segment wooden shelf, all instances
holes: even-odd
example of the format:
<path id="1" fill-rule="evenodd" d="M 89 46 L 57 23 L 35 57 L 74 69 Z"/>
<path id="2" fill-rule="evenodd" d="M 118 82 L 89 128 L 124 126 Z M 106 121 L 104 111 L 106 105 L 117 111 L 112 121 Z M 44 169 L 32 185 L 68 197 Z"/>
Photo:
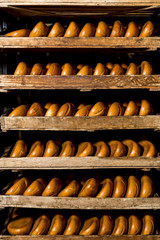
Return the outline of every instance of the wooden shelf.
<path id="1" fill-rule="evenodd" d="M 114 158 L 110 157 L 106 158 L 100 158 L 96 157 L 92 156 L 94 157 L 42 157 L 30 158 L 26 157 L 20 158 L 3 158 L 5 157 L 0 158 L 0 170 L 17 169 L 37 169 L 35 170 L 44 169 L 93 169 L 124 168 L 140 168 L 138 169 L 146 168 L 144 169 L 156 168 L 160 169 L 160 157 L 153 158 L 135 157 L 136 158 L 130 157 L 126 157 Z"/>
<path id="2" fill-rule="evenodd" d="M 3 207 L 9 207 L 30 208 L 34 208 L 55 209 L 89 209 L 100 210 L 127 209 L 148 209 L 146 210 L 153 209 L 160 209 L 160 197 L 158 198 L 94 198 L 62 197 L 52 197 L 32 196 L 28 196 L 0 195 L 0 206 Z"/>
<path id="3" fill-rule="evenodd" d="M 145 76 L 141 75 L 129 76 L 124 75 L 116 76 L 104 75 L 106 76 L 73 76 L 75 75 L 69 76 L 49 76 L 41 75 L 33 76 L 27 75 L 23 76 L 7 75 L 0 75 L 0 88 L 9 90 L 12 89 L 74 89 L 88 91 L 95 89 L 138 89 L 160 90 L 160 75 L 151 75 Z"/>
<path id="4" fill-rule="evenodd" d="M 7 117 L 1 116 L 1 127 L 2 131 L 13 130 L 39 130 L 72 131 L 92 131 L 101 130 L 124 129 L 153 129 L 157 130 L 160 129 L 160 115 L 150 115 L 146 116 L 125 116 L 109 117 L 105 116 L 97 117 L 25 117 Z"/>
<path id="5" fill-rule="evenodd" d="M 103 37 L 99 38 L 94 37 L 78 38 L 80 37 L 71 38 L 57 37 L 53 38 L 45 37 L 32 38 L 26 37 L 0 37 L 0 48 L 5 49 L 9 49 L 13 48 L 18 49 L 31 49 L 36 48 L 36 49 L 40 48 L 40 49 L 69 48 L 73 49 L 74 48 L 115 48 L 119 49 L 123 48 L 128 49 L 141 49 L 141 51 L 145 49 L 156 50 L 160 47 L 160 37 L 149 37 L 143 38 L 135 37 L 131 38 L 121 37 Z"/>

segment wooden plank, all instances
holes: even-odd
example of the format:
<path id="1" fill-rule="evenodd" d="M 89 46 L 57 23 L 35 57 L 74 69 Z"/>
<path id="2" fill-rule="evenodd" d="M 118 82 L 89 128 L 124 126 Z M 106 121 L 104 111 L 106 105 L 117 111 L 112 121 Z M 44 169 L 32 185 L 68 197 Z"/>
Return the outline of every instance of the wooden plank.
<path id="1" fill-rule="evenodd" d="M 98 130 L 121 129 L 160 129 L 160 115 L 151 115 L 149 116 L 125 116 L 109 117 L 105 116 L 97 117 L 7 117 L 1 116 L 1 127 L 2 131 L 13 130 L 45 130 L 76 131 L 93 131 Z"/>
<path id="2" fill-rule="evenodd" d="M 1 195 L 0 198 L 0 206 L 3 207 L 10 207 L 29 208 L 33 208 L 54 209 L 89 209 L 100 210 L 127 209 L 160 209 L 160 198 L 154 197 L 156 198 L 94 198 L 62 197 L 53 197 L 31 196 Z"/>
<path id="3" fill-rule="evenodd" d="M 143 168 L 147 169 L 154 168 L 160 168 L 160 157 L 153 158 L 135 157 L 127 157 L 113 158 L 114 157 L 103 158 L 93 157 L 95 156 L 91 157 L 42 157 L 30 158 L 26 157 L 20 158 L 10 158 L 4 157 L 0 158 L 0 170 L 15 169 L 37 169 L 35 170 L 44 169 L 97 169 L 102 168 L 100 169 L 117 168 L 138 168 L 142 169 Z"/>
<path id="4" fill-rule="evenodd" d="M 152 75 L 144 76 L 140 75 L 130 76 L 120 75 L 122 76 L 112 76 L 108 75 L 104 76 L 51 76 L 45 76 L 40 75 L 36 76 L 32 76 L 28 75 L 24 76 L 4 75 L 0 75 L 0 88 L 9 90 L 12 89 L 77 89 L 82 90 L 105 89 L 132 89 L 130 88 L 137 89 L 149 89 L 151 90 L 160 89 L 160 75 Z"/>
<path id="5" fill-rule="evenodd" d="M 160 48 L 160 37 L 149 37 L 143 38 L 135 37 L 131 38 L 119 37 L 116 38 L 112 37 L 106 37 L 98 38 L 94 37 L 78 38 L 80 37 L 72 38 L 63 38 L 65 37 L 49 38 L 46 37 L 42 38 L 31 38 L 23 37 L 25 38 L 20 37 L 15 38 L 7 37 L 0 37 L 0 48 L 7 49 L 14 48 L 18 49 L 19 48 L 48 48 L 46 49 L 55 48 L 128 48 L 126 49 L 135 48 L 145 49 L 152 48 L 150 49 L 156 48 Z"/>

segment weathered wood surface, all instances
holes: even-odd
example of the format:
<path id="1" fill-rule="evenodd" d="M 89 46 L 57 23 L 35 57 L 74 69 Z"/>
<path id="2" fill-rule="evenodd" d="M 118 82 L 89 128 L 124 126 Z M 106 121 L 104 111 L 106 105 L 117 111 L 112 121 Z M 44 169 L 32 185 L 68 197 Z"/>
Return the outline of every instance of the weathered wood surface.
<path id="1" fill-rule="evenodd" d="M 97 169 L 102 168 L 100 169 L 111 168 L 143 168 L 147 169 L 154 168 L 160 168 L 160 157 L 153 158 L 135 157 L 136 158 L 131 157 L 127 157 L 113 158 L 114 157 L 103 158 L 93 157 L 95 156 L 91 157 L 42 157 L 30 158 L 26 157 L 20 158 L 9 158 L 4 157 L 0 158 L 0 170 L 15 169 L 70 169 Z"/>
<path id="2" fill-rule="evenodd" d="M 45 37 L 38 38 L 18 37 L 14 38 L 10 37 L 0 37 L 0 48 L 4 49 L 9 48 L 48 48 L 101 48 L 133 48 L 144 48 L 146 49 L 151 48 L 151 49 L 155 48 L 160 48 L 160 37 L 148 37 L 144 38 L 134 37 L 133 38 L 119 37 L 113 38 L 115 37 L 103 37 L 99 38 L 94 37 L 78 38 L 80 37 L 71 38 L 57 37 L 53 38 Z"/>
<path id="3" fill-rule="evenodd" d="M 109 117 L 105 116 L 97 117 L 25 117 L 9 117 L 1 116 L 1 127 L 2 131 L 13 130 L 45 130 L 78 131 L 94 131 L 98 130 L 119 129 L 160 129 L 160 115 L 150 115 L 146 116 L 125 116 Z"/>
<path id="4" fill-rule="evenodd" d="M 114 209 L 160 209 L 160 198 L 84 198 L 72 197 L 74 198 L 68 197 L 69 198 L 63 197 L 53 197 L 31 196 L 24 196 L 0 195 L 0 206 L 3 207 L 35 208 L 54 209 L 92 209 L 96 210 L 101 209 L 105 210 Z"/>
<path id="5" fill-rule="evenodd" d="M 96 235 L 84 236 L 66 236 L 60 235 L 48 236 L 50 235 L 43 236 L 45 235 L 39 236 L 26 236 L 28 235 L 22 236 L 14 236 L 0 235 L 0 239 L 11 240 L 21 240 L 32 239 L 37 240 L 41 239 L 42 240 L 48 240 L 52 239 L 57 240 L 107 240 L 105 239 L 114 240 L 158 240 L 160 239 L 160 235 L 138 235 L 134 236 L 130 235 L 116 236 L 110 235 L 100 236 Z"/>
<path id="6" fill-rule="evenodd" d="M 87 90 L 89 91 L 95 89 L 132 89 L 130 88 L 137 89 L 149 89 L 151 90 L 160 89 L 160 75 L 155 75 L 141 76 L 143 75 L 129 76 L 122 75 L 120 76 L 112 76 L 108 75 L 104 76 L 51 76 L 45 76 L 40 75 L 36 76 L 28 76 L 30 75 L 24 76 L 4 75 L 0 75 L 0 88 L 5 89 L 62 89 L 72 89 Z"/>

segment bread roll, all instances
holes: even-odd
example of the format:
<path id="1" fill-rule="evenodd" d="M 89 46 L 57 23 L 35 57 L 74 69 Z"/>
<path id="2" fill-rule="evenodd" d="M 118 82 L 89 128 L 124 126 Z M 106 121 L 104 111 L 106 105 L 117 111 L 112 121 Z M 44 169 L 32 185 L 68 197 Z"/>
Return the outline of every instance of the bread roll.
<path id="1" fill-rule="evenodd" d="M 100 225 L 98 233 L 98 235 L 110 235 L 112 231 L 113 227 L 113 220 L 111 216 L 107 214 L 103 215 L 100 219 Z"/>
<path id="2" fill-rule="evenodd" d="M 120 216 L 116 218 L 115 221 L 114 229 L 113 230 L 112 235 L 123 235 L 127 233 L 128 227 L 127 218 L 124 216 Z"/>
<path id="3" fill-rule="evenodd" d="M 7 226 L 7 230 L 10 235 L 27 235 L 29 233 L 33 223 L 33 218 L 31 217 L 20 217 L 22 218 L 18 218 L 11 221 Z"/>
<path id="4" fill-rule="evenodd" d="M 32 229 L 29 235 L 46 235 L 48 231 L 50 224 L 50 220 L 48 216 L 46 215 L 41 215 L 41 216 L 37 218 L 33 225 Z"/>
<path id="5" fill-rule="evenodd" d="M 94 25 L 90 23 L 86 23 L 83 27 L 79 34 L 79 37 L 94 37 L 96 29 Z"/>
<path id="6" fill-rule="evenodd" d="M 115 21 L 111 32 L 110 37 L 123 37 L 125 32 L 125 30 L 123 24 L 119 21 Z"/>
<path id="7" fill-rule="evenodd" d="M 19 30 L 13 31 L 6 34 L 4 35 L 7 37 L 28 37 L 30 33 L 30 30 L 26 29 L 21 29 Z"/>
<path id="8" fill-rule="evenodd" d="M 153 74 L 153 70 L 152 66 L 149 62 L 145 61 L 142 61 L 141 66 L 140 64 L 141 70 L 141 75 L 149 75 Z"/>
<path id="9" fill-rule="evenodd" d="M 96 29 L 95 37 L 109 37 L 110 31 L 108 24 L 104 23 L 106 22 L 100 21 L 98 24 L 98 25 Z"/>
<path id="10" fill-rule="evenodd" d="M 93 217 L 89 218 L 85 220 L 82 228 L 79 234 L 80 235 L 96 235 L 99 227 L 99 221 L 97 217 Z"/>
<path id="11" fill-rule="evenodd" d="M 27 112 L 29 108 L 27 105 L 21 105 L 17 107 L 7 116 L 11 117 L 24 116 L 26 116 Z"/>
<path id="12" fill-rule="evenodd" d="M 43 157 L 51 157 L 58 156 L 59 152 L 59 147 L 58 146 L 54 141 L 50 140 L 46 143 L 46 147 L 44 152 Z"/>
<path id="13" fill-rule="evenodd" d="M 76 67 L 76 68 L 78 71 L 85 65 L 83 64 L 78 64 Z"/>
<path id="14" fill-rule="evenodd" d="M 111 104 L 108 111 L 107 116 L 121 116 L 123 111 L 122 112 L 122 107 L 120 103 L 116 102 L 115 102 Z"/>
<path id="15" fill-rule="evenodd" d="M 38 22 L 34 27 L 30 33 L 29 37 L 46 37 L 48 35 L 49 29 L 43 22 Z"/>
<path id="16" fill-rule="evenodd" d="M 151 37 L 153 35 L 154 31 L 154 26 L 152 22 L 151 21 L 147 21 L 143 26 L 141 31 L 139 37 Z"/>
<path id="17" fill-rule="evenodd" d="M 41 75 L 43 71 L 43 66 L 39 63 L 35 64 L 34 64 L 31 70 L 30 75 Z"/>
<path id="18" fill-rule="evenodd" d="M 48 67 L 48 69 L 45 75 L 50 75 L 48 76 L 56 75 L 60 75 L 61 73 L 61 66 L 57 63 L 51 63 Z"/>
<path id="19" fill-rule="evenodd" d="M 136 64 L 134 63 L 130 63 L 128 67 L 127 68 L 126 74 L 124 75 L 135 75 L 139 74 L 138 68 Z"/>
<path id="20" fill-rule="evenodd" d="M 57 113 L 57 116 L 61 117 L 68 116 L 73 116 L 74 115 L 76 110 L 74 105 L 71 103 L 67 103 L 63 104 L 60 108 Z"/>
<path id="21" fill-rule="evenodd" d="M 118 64 L 114 64 L 112 69 L 110 73 L 110 75 L 123 75 L 124 73 L 124 69 Z"/>
<path id="22" fill-rule="evenodd" d="M 152 197 L 154 193 L 154 188 L 152 180 L 149 176 L 145 175 L 141 177 L 141 184 L 140 197 L 145 198 Z"/>
<path id="23" fill-rule="evenodd" d="M 28 118 L 29 117 L 36 116 L 44 116 L 44 110 L 40 104 L 36 102 L 34 102 L 30 107 L 27 113 Z"/>
<path id="24" fill-rule="evenodd" d="M 56 214 L 53 218 L 51 223 L 50 228 L 47 235 L 62 235 L 65 227 L 65 220 L 63 216 L 59 214 Z"/>
<path id="25" fill-rule="evenodd" d="M 11 152 L 9 157 L 15 157 L 13 158 L 18 157 L 24 157 L 26 155 L 27 151 L 27 147 L 26 143 L 22 140 L 18 140 L 15 144 Z"/>
<path id="26" fill-rule="evenodd" d="M 40 196 L 44 189 L 45 189 L 46 185 L 46 183 L 44 179 L 42 178 L 38 178 L 40 179 L 37 179 L 34 181 L 32 183 L 25 191 L 23 195 L 28 196 Z"/>
<path id="27" fill-rule="evenodd" d="M 70 141 L 65 141 L 62 145 L 62 149 L 59 155 L 61 157 L 63 157 L 74 156 L 75 150 L 75 148 L 72 142 Z"/>
<path id="28" fill-rule="evenodd" d="M 94 149 L 91 143 L 89 142 L 83 142 L 78 145 L 78 149 L 76 155 L 78 157 L 92 156 L 94 152 Z"/>
<path id="29" fill-rule="evenodd" d="M 145 157 L 155 157 L 156 155 L 156 151 L 155 147 L 151 142 L 146 140 L 143 140 L 138 143 L 142 148 L 142 156 Z"/>
<path id="30" fill-rule="evenodd" d="M 60 107 L 59 106 L 58 104 L 51 104 L 47 111 L 46 110 L 45 116 L 46 116 L 49 117 L 47 116 L 51 117 L 56 116 Z"/>
<path id="31" fill-rule="evenodd" d="M 142 219 L 142 228 L 141 235 L 149 235 L 153 234 L 154 230 L 154 219 L 152 215 L 148 214 L 146 214 Z"/>
<path id="32" fill-rule="evenodd" d="M 84 65 L 79 71 L 76 75 L 82 75 L 80 76 L 88 75 L 92 75 L 92 68 L 88 65 Z"/>
<path id="33" fill-rule="evenodd" d="M 42 196 L 57 196 L 57 195 L 60 191 L 62 188 L 63 184 L 60 178 L 56 177 L 52 178 L 44 190 L 42 194 Z"/>
<path id="34" fill-rule="evenodd" d="M 140 183 L 138 179 L 134 176 L 129 176 L 128 181 L 127 189 L 125 197 L 128 198 L 138 197 L 140 192 Z"/>
<path id="35" fill-rule="evenodd" d="M 91 109 L 88 116 L 104 116 L 106 114 L 107 110 L 107 108 L 105 104 L 101 102 L 97 102 Z"/>
<path id="36" fill-rule="evenodd" d="M 105 66 L 106 66 L 106 67 L 110 72 L 113 68 L 114 64 L 110 62 L 107 62 Z"/>
<path id="37" fill-rule="evenodd" d="M 91 178 L 87 180 L 84 184 L 81 190 L 78 195 L 78 197 L 95 197 L 97 193 L 99 186 L 99 182 L 98 180 L 94 178 Z"/>
<path id="38" fill-rule="evenodd" d="M 137 102 L 131 101 L 130 100 L 125 110 L 124 115 L 125 116 L 133 116 L 138 114 L 138 111 L 139 109 L 136 103 Z"/>
<path id="39" fill-rule="evenodd" d="M 62 67 L 62 70 L 61 74 L 62 76 L 75 75 L 76 74 L 76 70 L 73 65 L 69 63 L 65 63 Z"/>
<path id="40" fill-rule="evenodd" d="M 141 230 L 141 221 L 138 217 L 134 215 L 130 215 L 128 219 L 128 235 L 135 235 L 140 234 Z"/>
<path id="41" fill-rule="evenodd" d="M 24 62 L 20 62 L 20 64 L 19 62 L 14 73 L 14 75 L 29 75 L 31 70 L 29 66 L 27 66 L 29 65 Z"/>
<path id="42" fill-rule="evenodd" d="M 68 27 L 65 32 L 64 37 L 78 37 L 80 31 L 79 27 L 76 22 L 72 21 L 72 23 L 71 21 Z"/>
<path id="43" fill-rule="evenodd" d="M 101 183 L 102 187 L 97 196 L 95 197 L 102 198 L 110 197 L 112 196 L 113 188 L 113 183 L 111 179 L 109 178 L 104 179 Z"/>
<path id="44" fill-rule="evenodd" d="M 22 177 L 22 178 L 18 180 L 6 191 L 5 195 L 23 195 L 23 194 L 28 187 L 30 183 L 29 179 L 25 177 Z"/>
<path id="45" fill-rule="evenodd" d="M 67 223 L 67 225 L 63 234 L 64 235 L 77 235 L 79 232 L 81 225 L 81 220 L 79 216 L 75 215 L 71 215 L 68 220 Z"/>
<path id="46" fill-rule="evenodd" d="M 76 180 L 72 180 L 58 195 L 58 197 L 74 197 L 78 194 L 79 188 L 79 184 Z"/>
<path id="47" fill-rule="evenodd" d="M 64 29 L 62 25 L 58 22 L 56 22 L 53 26 L 48 35 L 48 37 L 63 37 L 64 33 Z"/>
<path id="48" fill-rule="evenodd" d="M 108 142 L 108 144 L 110 148 L 110 157 L 121 157 L 125 156 L 126 152 L 126 148 L 125 148 L 124 144 L 119 141 L 115 140 L 112 140 Z"/>
<path id="49" fill-rule="evenodd" d="M 124 197 L 126 193 L 126 189 L 127 185 L 125 179 L 121 176 L 116 176 L 114 180 L 114 188 L 113 192 L 112 197 L 116 198 L 120 198 Z"/>
<path id="50" fill-rule="evenodd" d="M 141 100 L 141 105 L 139 113 L 140 116 L 145 116 L 153 113 L 153 109 L 151 104 L 146 100 Z"/>
<path id="51" fill-rule="evenodd" d="M 97 63 L 96 68 L 95 67 L 93 75 L 107 75 L 108 73 L 107 68 L 101 63 Z"/>
<path id="52" fill-rule="evenodd" d="M 130 22 L 128 25 L 127 30 L 125 34 L 125 37 L 138 37 L 139 33 L 139 29 L 136 23 L 134 22 Z"/>
<path id="53" fill-rule="evenodd" d="M 92 145 L 96 148 L 95 156 L 100 157 L 108 157 L 109 155 L 109 149 L 108 145 L 104 142 L 102 141 L 98 141 L 100 142 L 96 142 L 96 143 Z"/>
<path id="54" fill-rule="evenodd" d="M 43 155 L 44 149 L 44 145 L 39 141 L 37 141 L 33 143 L 27 156 L 28 157 L 42 157 Z"/>
<path id="55" fill-rule="evenodd" d="M 76 117 L 87 116 L 88 116 L 89 113 L 92 107 L 91 105 L 87 105 L 83 107 L 82 107 L 76 112 L 74 116 Z"/>
<path id="56" fill-rule="evenodd" d="M 136 142 L 132 140 L 127 139 L 121 142 L 127 147 L 127 156 L 130 157 L 135 157 L 140 156 L 141 152 L 141 148 L 140 147 Z"/>

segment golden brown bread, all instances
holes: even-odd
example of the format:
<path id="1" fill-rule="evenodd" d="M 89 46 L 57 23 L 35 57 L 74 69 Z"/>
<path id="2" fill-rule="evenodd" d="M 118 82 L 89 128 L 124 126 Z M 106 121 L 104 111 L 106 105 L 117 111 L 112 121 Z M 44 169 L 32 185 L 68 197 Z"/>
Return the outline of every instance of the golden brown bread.
<path id="1" fill-rule="evenodd" d="M 84 184 L 81 190 L 78 195 L 78 197 L 94 197 L 97 193 L 99 186 L 99 182 L 98 180 L 94 178 L 91 178 L 87 180 Z"/>
<path id="2" fill-rule="evenodd" d="M 108 73 L 107 68 L 101 63 L 97 63 L 96 67 L 95 67 L 93 75 L 107 75 Z"/>
<path id="3" fill-rule="evenodd" d="M 58 156 L 59 152 L 59 148 L 57 144 L 52 140 L 48 140 L 50 141 L 47 141 L 45 150 L 43 156 L 44 157 L 51 157 Z"/>
<path id="4" fill-rule="evenodd" d="M 125 32 L 125 30 L 123 24 L 119 21 L 115 21 L 113 25 L 112 31 L 111 32 L 110 37 L 123 37 Z"/>
<path id="5" fill-rule="evenodd" d="M 44 149 L 44 145 L 39 141 L 37 141 L 33 143 L 27 156 L 28 157 L 42 157 L 43 155 Z"/>
<path id="6" fill-rule="evenodd" d="M 27 235 L 29 233 L 33 223 L 33 218 L 31 217 L 20 217 L 22 218 L 17 218 L 11 221 L 7 226 L 7 231 L 8 231 L 10 235 Z"/>
<path id="7" fill-rule="evenodd" d="M 123 235 L 127 233 L 128 225 L 127 218 L 124 216 L 120 216 L 116 218 L 115 221 L 114 229 L 113 230 L 112 235 Z"/>
<path id="8" fill-rule="evenodd" d="M 120 64 L 114 64 L 112 69 L 110 73 L 110 75 L 123 75 L 124 74 L 124 70 L 121 66 Z"/>
<path id="9" fill-rule="evenodd" d="M 29 37 L 46 37 L 48 35 L 49 29 L 43 22 L 38 22 L 34 27 L 31 32 L 30 31 Z"/>
<path id="10" fill-rule="evenodd" d="M 30 33 L 30 30 L 26 29 L 21 29 L 19 30 L 13 31 L 6 34 L 4 35 L 7 37 L 28 37 Z"/>
<path id="11" fill-rule="evenodd" d="M 139 74 L 139 71 L 137 65 L 134 63 L 130 63 L 128 67 L 127 68 L 126 74 L 124 75 L 135 75 Z"/>
<path id="12" fill-rule="evenodd" d="M 68 27 L 65 32 L 64 37 L 78 37 L 80 31 L 79 27 L 76 22 L 72 21 L 72 23 L 71 21 Z"/>
<path id="13" fill-rule="evenodd" d="M 110 72 L 113 68 L 114 64 L 110 62 L 107 62 L 105 66 L 106 66 L 106 67 Z"/>
<path id="14" fill-rule="evenodd" d="M 19 62 L 15 70 L 14 75 L 29 75 L 31 70 L 29 66 L 29 65 L 24 62 L 20 62 L 20 64 Z"/>
<path id="15" fill-rule="evenodd" d="M 29 186 L 25 191 L 23 194 L 23 195 L 28 196 L 37 196 L 41 195 L 41 194 L 45 188 L 46 187 L 46 183 L 44 179 L 42 178 L 38 178 L 40 179 L 37 179 L 30 184 L 32 185 L 29 185 Z"/>
<path id="16" fill-rule="evenodd" d="M 128 101 L 130 102 L 128 103 L 124 113 L 124 116 L 133 116 L 138 114 L 139 109 L 136 103 L 137 102 L 132 101 Z"/>
<path id="17" fill-rule="evenodd" d="M 9 157 L 24 157 L 26 155 L 27 151 L 27 147 L 26 143 L 22 140 L 18 140 L 15 144 L 11 152 Z"/>
<path id="18" fill-rule="evenodd" d="M 93 145 L 89 142 L 83 142 L 78 145 L 78 149 L 76 155 L 78 157 L 92 156 L 94 152 L 94 150 Z"/>
<path id="19" fill-rule="evenodd" d="M 108 145 L 104 142 L 102 141 L 98 141 L 100 142 L 96 142 L 96 143 L 92 145 L 96 148 L 95 156 L 100 157 L 108 157 L 109 155 L 109 149 Z"/>
<path id="20" fill-rule="evenodd" d="M 153 109 L 151 104 L 146 100 L 141 100 L 141 104 L 139 112 L 139 115 L 142 116 L 148 115 L 153 113 Z"/>
<path id="21" fill-rule="evenodd" d="M 127 184 L 125 180 L 122 176 L 116 176 L 114 180 L 114 188 L 113 192 L 112 197 L 117 198 L 124 197 L 126 193 L 126 190 Z"/>
<path id="22" fill-rule="evenodd" d="M 27 105 L 21 105 L 17 107 L 7 116 L 11 117 L 22 116 L 26 116 L 27 112 L 29 108 Z"/>
<path id="23" fill-rule="evenodd" d="M 91 105 L 86 105 L 86 106 L 78 108 L 76 109 L 79 109 L 75 114 L 74 116 L 78 117 L 83 116 L 88 116 L 89 113 L 92 107 Z"/>
<path id="24" fill-rule="evenodd" d="M 127 30 L 125 34 L 125 37 L 138 37 L 139 33 L 139 29 L 136 23 L 134 22 L 130 22 L 128 25 Z"/>
<path id="25" fill-rule="evenodd" d="M 113 220 L 111 216 L 107 214 L 103 215 L 100 219 L 100 225 L 98 233 L 98 235 L 110 235 L 112 231 L 113 227 Z"/>
<path id="26" fill-rule="evenodd" d="M 36 102 L 34 102 L 30 107 L 27 113 L 28 118 L 29 117 L 34 116 L 44 116 L 45 111 L 44 110 L 40 104 Z"/>
<path id="27" fill-rule="evenodd" d="M 57 63 L 52 63 L 47 67 L 49 68 L 45 67 L 48 69 L 45 75 L 60 75 L 61 73 L 61 66 Z"/>
<path id="28" fill-rule="evenodd" d="M 154 31 L 154 26 L 152 22 L 151 21 L 147 21 L 143 26 L 141 31 L 139 37 L 149 37 L 153 35 Z"/>
<path id="29" fill-rule="evenodd" d="M 18 180 L 6 191 L 5 195 L 23 195 L 23 194 L 30 184 L 30 180 L 28 178 L 24 177 L 22 177 L 22 178 Z"/>
<path id="30" fill-rule="evenodd" d="M 105 104 L 101 102 L 97 102 L 91 109 L 88 115 L 89 116 L 104 116 L 106 114 L 107 110 L 107 108 Z"/>
<path id="31" fill-rule="evenodd" d="M 135 157 L 140 156 L 141 152 L 141 148 L 140 147 L 136 142 L 132 140 L 126 139 L 127 140 L 123 140 L 122 142 L 127 148 L 127 156 L 130 157 Z"/>
<path id="32" fill-rule="evenodd" d="M 92 75 L 92 70 L 93 72 L 92 68 L 88 65 L 84 65 L 79 71 L 76 75 L 83 75 L 81 76 L 86 75 Z"/>
<path id="33" fill-rule="evenodd" d="M 58 197 L 74 197 L 78 194 L 79 188 L 79 184 L 76 180 L 72 180 L 58 195 Z"/>
<path id="34" fill-rule="evenodd" d="M 149 235 L 153 234 L 154 230 L 154 219 L 152 215 L 148 214 L 146 216 L 145 214 L 143 218 L 142 219 L 142 226 L 143 226 L 142 228 L 141 235 Z"/>
<path id="35" fill-rule="evenodd" d="M 67 76 L 68 75 L 75 75 L 76 74 L 76 70 L 73 65 L 69 63 L 65 63 L 62 67 L 62 70 L 61 75 Z"/>
<path id="36" fill-rule="evenodd" d="M 130 215 L 128 219 L 128 235 L 135 235 L 140 234 L 141 230 L 141 228 L 142 224 L 140 219 L 136 216 L 134 215 Z"/>
<path id="37" fill-rule="evenodd" d="M 128 66 L 127 64 L 123 62 L 122 64 L 121 62 L 121 67 L 125 70 L 127 70 Z"/>
<path id="38" fill-rule="evenodd" d="M 48 36 L 49 37 L 63 37 L 64 33 L 64 29 L 62 25 L 58 22 L 56 22 L 52 27 L 52 28 L 49 33 Z"/>
<path id="39" fill-rule="evenodd" d="M 101 190 L 99 192 L 96 197 L 101 198 L 110 197 L 112 196 L 113 188 L 113 183 L 111 179 L 109 178 L 104 179 L 100 184 L 102 185 L 102 186 Z"/>
<path id="40" fill-rule="evenodd" d="M 71 215 L 68 220 L 67 223 L 67 225 L 63 234 L 64 235 L 77 235 L 79 232 L 81 225 L 81 220 L 79 216 L 75 215 Z"/>
<path id="41" fill-rule="evenodd" d="M 51 223 L 50 228 L 47 234 L 48 235 L 62 235 L 63 232 L 65 227 L 65 219 L 62 215 L 58 214 L 56 214 L 53 218 Z"/>
<path id="42" fill-rule="evenodd" d="M 143 140 L 137 143 L 142 147 L 142 156 L 145 157 L 155 157 L 156 155 L 156 151 L 155 147 L 151 142 L 146 140 Z"/>
<path id="43" fill-rule="evenodd" d="M 150 63 L 146 61 L 142 61 L 141 66 L 140 64 L 141 70 L 141 75 L 151 75 L 153 73 L 153 69 L 151 64 Z"/>
<path id="44" fill-rule="evenodd" d="M 60 153 L 59 156 L 62 157 L 74 156 L 75 150 L 74 144 L 70 141 L 66 141 L 62 144 L 62 148 Z"/>
<path id="45" fill-rule="evenodd" d="M 59 105 L 57 104 L 51 104 L 48 108 L 45 114 L 45 116 L 50 116 L 51 117 L 56 116 L 59 109 Z"/>
<path id="46" fill-rule="evenodd" d="M 115 140 L 112 140 L 108 142 L 108 144 L 110 148 L 110 157 L 121 157 L 125 156 L 126 152 L 126 148 L 125 148 L 124 144 L 119 141 Z"/>
<path id="47" fill-rule="evenodd" d="M 61 117 L 68 116 L 73 116 L 74 115 L 76 110 L 75 106 L 71 103 L 67 103 L 63 104 L 60 108 L 57 113 L 57 116 Z"/>
<path id="48" fill-rule="evenodd" d="M 134 176 L 130 175 L 132 176 L 129 176 L 128 181 L 127 189 L 125 197 L 128 198 L 138 197 L 140 192 L 140 183 L 138 179 Z"/>
<path id="49" fill-rule="evenodd" d="M 145 175 L 141 177 L 141 188 L 139 197 L 145 198 L 150 197 L 152 197 L 154 193 L 154 186 L 152 180 L 149 176 Z"/>
<path id="50" fill-rule="evenodd" d="M 45 188 L 43 192 L 42 191 L 42 196 L 57 196 L 57 195 L 60 191 L 62 188 L 63 184 L 60 178 L 56 177 L 54 177 L 54 179 L 53 177 Z"/>
<path id="51" fill-rule="evenodd" d="M 76 68 L 78 71 L 85 65 L 83 64 L 78 64 L 76 67 Z"/>
<path id="52" fill-rule="evenodd" d="M 38 217 L 34 223 L 29 235 L 46 235 L 48 231 L 50 224 L 50 220 L 48 216 L 46 215 L 40 215 L 42 216 Z"/>
<path id="53" fill-rule="evenodd" d="M 35 63 L 37 64 L 34 64 L 31 70 L 30 75 L 42 75 L 43 71 L 43 66 L 39 63 Z"/>
<path id="54" fill-rule="evenodd" d="M 110 32 L 110 28 L 109 28 L 108 24 L 104 23 L 106 22 L 100 21 L 98 24 L 97 28 L 96 29 L 95 37 L 109 37 Z"/>
<path id="55" fill-rule="evenodd" d="M 54 102 L 48 102 L 44 105 L 44 109 L 48 110 L 49 108 L 53 103 Z"/>
<path id="56" fill-rule="evenodd" d="M 79 235 L 96 235 L 99 227 L 99 221 L 97 217 L 92 217 L 90 218 L 89 218 L 85 220 L 82 228 L 80 232 L 79 231 Z"/>
<path id="57" fill-rule="evenodd" d="M 108 116 L 121 116 L 123 112 L 123 110 L 121 104 L 117 102 L 112 103 L 109 107 L 109 109 L 107 115 Z"/>
<path id="58" fill-rule="evenodd" d="M 94 25 L 90 23 L 86 23 L 81 30 L 79 34 L 79 37 L 94 37 L 96 29 Z"/>

